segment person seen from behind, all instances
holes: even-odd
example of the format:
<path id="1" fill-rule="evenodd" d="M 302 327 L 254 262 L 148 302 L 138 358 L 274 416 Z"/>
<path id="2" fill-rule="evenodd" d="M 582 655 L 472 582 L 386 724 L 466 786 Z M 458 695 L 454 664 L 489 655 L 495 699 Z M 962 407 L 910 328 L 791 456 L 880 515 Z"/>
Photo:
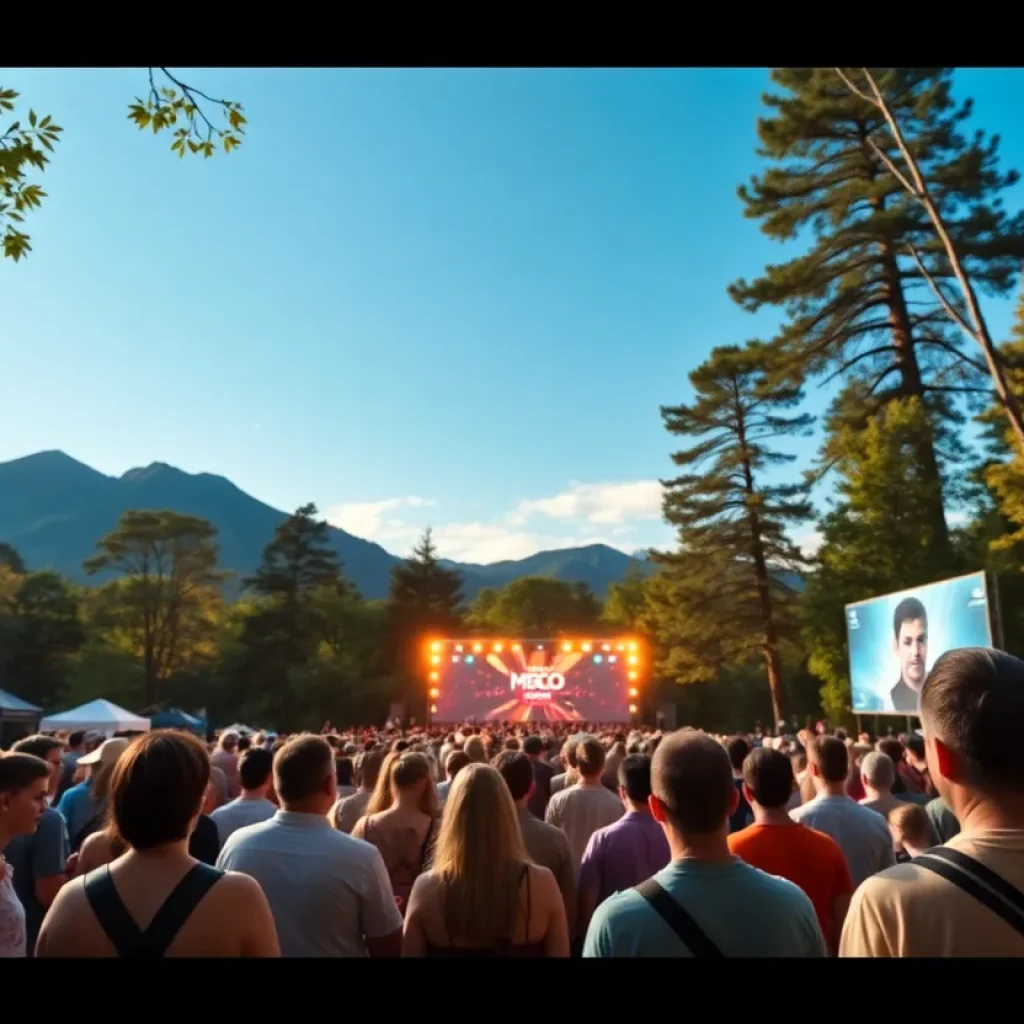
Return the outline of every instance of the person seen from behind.
<path id="1" fill-rule="evenodd" d="M 86 780 L 68 789 L 58 802 L 57 809 L 64 818 L 68 829 L 69 845 L 72 854 L 78 852 L 86 838 L 103 827 L 106 814 L 106 801 L 111 776 L 118 758 L 128 748 L 129 740 L 122 738 L 113 738 L 105 741 L 90 753 L 78 758 L 77 766 L 89 770 Z"/>
<path id="2" fill-rule="evenodd" d="M 864 880 L 896 863 L 891 835 L 885 817 L 860 805 L 844 792 L 848 769 L 848 752 L 843 742 L 834 736 L 816 736 L 808 748 L 809 771 L 819 794 L 812 800 L 789 813 L 794 820 L 832 837 L 843 852 L 855 886 L 860 885 Z"/>
<path id="3" fill-rule="evenodd" d="M 585 935 L 590 920 L 596 907 L 615 892 L 626 890 L 645 881 L 667 866 L 673 857 L 664 831 L 652 815 L 649 804 L 651 792 L 651 760 L 645 755 L 628 755 L 618 767 L 619 795 L 627 812 L 614 823 L 598 830 L 591 836 L 583 856 L 580 870 L 578 924 L 580 934 Z"/>
<path id="4" fill-rule="evenodd" d="M 458 774 L 450 791 L 431 869 L 417 878 L 409 902 L 403 942 L 403 957 L 457 956 L 568 957 L 569 942 L 564 901 L 551 870 L 531 862 L 523 842 L 511 794 L 499 771 L 488 765 L 472 763 Z"/>
<path id="5" fill-rule="evenodd" d="M 0 754 L 0 851 L 5 851 L 16 837 L 29 836 L 34 833 L 47 807 L 47 797 L 53 776 L 53 768 L 47 761 L 28 753 Z M 16 867 L 7 860 L 5 853 L 0 852 L 0 959 L 25 957 L 27 953 L 27 932 L 26 911 L 17 894 L 15 881 Z"/>
<path id="6" fill-rule="evenodd" d="M 577 875 L 567 837 L 561 829 L 538 819 L 529 811 L 529 803 L 536 784 L 534 775 L 536 764 L 526 753 L 506 751 L 495 757 L 493 765 L 505 781 L 515 806 L 522 838 L 528 855 L 533 862 L 550 870 L 557 883 L 564 901 L 570 942 L 574 935 L 577 910 Z"/>
<path id="7" fill-rule="evenodd" d="M 239 781 L 241 789 L 240 795 L 233 801 L 215 809 L 210 816 L 217 830 L 219 842 L 218 850 L 237 829 L 269 819 L 276 813 L 277 808 L 267 797 L 272 784 L 273 758 L 268 750 L 255 746 L 247 749 L 240 755 L 238 765 Z"/>
<path id="8" fill-rule="evenodd" d="M 959 822 L 962 831 L 943 845 L 867 880 L 855 893 L 842 936 L 841 956 L 902 957 L 1023 957 L 1024 953 L 1024 762 L 1019 739 L 1024 731 L 1024 662 L 1004 652 L 981 648 L 963 648 L 946 652 L 936 661 L 923 686 L 920 707 L 929 777 Z"/>
<path id="9" fill-rule="evenodd" d="M 316 735 L 301 735 L 285 743 L 274 758 L 274 784 L 282 808 L 269 820 L 238 829 L 227 840 L 218 861 L 221 868 L 245 872 L 258 882 L 270 903 L 283 957 L 392 957 L 400 955 L 402 920 L 393 896 L 385 865 L 377 849 L 332 827 L 326 816 L 336 800 L 337 785 L 333 751 L 327 741 Z"/>
<path id="10" fill-rule="evenodd" d="M 438 784 L 437 789 L 439 803 L 442 807 L 447 799 L 448 793 L 453 782 L 458 773 L 472 761 L 462 748 L 449 752 L 445 760 L 444 765 L 446 778 Z"/>
<path id="11" fill-rule="evenodd" d="M 38 957 L 272 957 L 280 955 L 270 909 L 258 884 L 248 876 L 218 870 L 189 855 L 189 837 L 198 819 L 211 769 L 205 746 L 188 733 L 160 730 L 139 737 L 121 754 L 111 776 L 109 801 L 111 829 L 127 851 L 114 861 L 69 882 L 60 890 L 42 925 L 36 951 Z"/>
<path id="12" fill-rule="evenodd" d="M 664 736 L 653 757 L 651 811 L 665 833 L 673 858 L 670 865 L 636 888 L 615 894 L 599 906 L 590 921 L 583 952 L 584 957 L 825 957 L 826 948 L 813 905 L 804 892 L 790 881 L 761 872 L 731 854 L 728 842 L 729 820 L 739 802 L 729 754 L 718 740 L 696 730 L 686 729 Z"/>
<path id="13" fill-rule="evenodd" d="M 833 839 L 793 820 L 786 809 L 794 784 L 791 759 L 780 752 L 761 747 L 748 755 L 744 764 L 744 794 L 753 811 L 754 823 L 739 832 L 730 834 L 728 842 L 730 851 L 748 864 L 769 874 L 787 879 L 800 887 L 812 902 L 825 940 L 830 950 L 836 953 L 843 923 L 854 888 L 844 854 Z"/>
<path id="14" fill-rule="evenodd" d="M 227 731 L 220 736 L 215 750 L 211 756 L 212 765 L 222 772 L 226 781 L 226 791 L 223 795 L 223 803 L 234 799 L 239 795 L 240 789 L 238 774 L 238 763 L 237 750 L 240 737 L 238 733 L 231 731 Z"/>
<path id="15" fill-rule="evenodd" d="M 369 750 L 357 755 L 355 765 L 359 786 L 354 794 L 339 799 L 328 816 L 333 826 L 349 835 L 357 822 L 366 813 L 370 800 L 377 785 L 384 754 L 382 750 Z"/>
<path id="16" fill-rule="evenodd" d="M 739 795 L 739 800 L 735 811 L 731 814 L 729 826 L 730 833 L 738 831 L 746 827 L 753 821 L 753 812 L 744 795 L 743 788 L 743 765 L 751 749 L 750 745 L 743 736 L 734 736 L 727 740 L 725 745 L 732 765 L 733 781 Z"/>
<path id="17" fill-rule="evenodd" d="M 917 804 L 906 802 L 890 811 L 887 817 L 893 837 L 897 863 L 905 863 L 924 853 L 937 845 L 930 818 L 924 808 Z"/>
<path id="18" fill-rule="evenodd" d="M 545 817 L 547 823 L 559 827 L 566 833 L 572 853 L 574 868 L 578 870 L 588 843 L 594 832 L 618 820 L 626 812 L 621 799 L 606 788 L 601 781 L 605 763 L 605 751 L 600 741 L 587 735 L 576 745 L 575 756 L 579 782 L 553 795 L 548 805 Z"/>
<path id="19" fill-rule="evenodd" d="M 545 748 L 543 740 L 539 735 L 531 734 L 523 740 L 522 751 L 530 760 L 533 768 L 534 784 L 527 806 L 530 813 L 543 822 L 551 793 L 551 783 L 556 771 L 544 758 Z"/>
<path id="20" fill-rule="evenodd" d="M 860 768 L 865 796 L 858 802 L 868 809 L 887 817 L 890 812 L 905 802 L 896 797 L 891 790 L 896 780 L 896 767 L 888 755 L 877 751 L 873 751 L 864 757 Z"/>
<path id="21" fill-rule="evenodd" d="M 439 813 L 436 789 L 433 781 L 430 761 L 424 754 L 405 750 L 391 764 L 389 773 L 392 796 L 392 805 L 383 812 L 362 818 L 353 829 L 352 836 L 376 846 L 383 858 L 398 906 L 404 912 L 415 879 L 428 865 L 433 850 Z"/>

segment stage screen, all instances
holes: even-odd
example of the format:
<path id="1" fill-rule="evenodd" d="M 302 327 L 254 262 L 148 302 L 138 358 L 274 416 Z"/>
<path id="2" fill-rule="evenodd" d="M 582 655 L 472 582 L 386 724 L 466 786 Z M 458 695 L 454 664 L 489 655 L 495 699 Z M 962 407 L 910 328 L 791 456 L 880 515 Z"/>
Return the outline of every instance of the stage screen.
<path id="1" fill-rule="evenodd" d="M 582 722 L 605 723 L 628 722 L 636 705 L 641 655 L 636 641 L 567 642 L 561 639 L 515 642 L 436 642 L 431 645 L 431 718 L 434 722 L 456 724 L 466 722 Z"/>
<path id="2" fill-rule="evenodd" d="M 949 650 L 962 647 L 992 647 L 992 639 L 985 573 L 977 573 L 906 590 L 846 606 L 846 613 L 853 711 L 857 713 L 918 714 L 919 693 L 928 672 L 938 657 Z"/>

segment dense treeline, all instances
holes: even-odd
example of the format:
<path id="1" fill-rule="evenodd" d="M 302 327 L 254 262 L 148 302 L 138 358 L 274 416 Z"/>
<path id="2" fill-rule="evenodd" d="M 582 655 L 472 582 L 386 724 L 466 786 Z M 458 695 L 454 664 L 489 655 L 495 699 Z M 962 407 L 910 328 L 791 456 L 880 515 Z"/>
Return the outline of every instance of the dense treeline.
<path id="1" fill-rule="evenodd" d="M 991 339 L 978 296 L 1012 296 L 1024 257 L 1024 211 L 1007 212 L 1002 201 L 1019 176 L 999 166 L 998 138 L 966 130 L 972 104 L 954 100 L 951 68 L 777 68 L 758 129 L 764 171 L 738 190 L 743 210 L 769 238 L 788 243 L 788 259 L 729 287 L 729 295 L 745 310 L 777 309 L 783 322 L 772 338 L 719 347 L 690 374 L 691 399 L 661 410 L 666 430 L 682 446 L 671 457 L 681 475 L 665 481 L 664 518 L 678 533 L 674 550 L 651 553 L 655 573 L 614 584 L 603 603 L 585 586 L 528 578 L 464 602 L 460 577 L 439 562 L 429 532 L 410 558 L 395 568 L 388 600 L 368 603 L 349 585 L 326 543 L 314 506 L 303 507 L 280 526 L 252 580 L 230 581 L 218 570 L 214 527 L 168 510 L 129 512 L 86 567 L 109 578 L 98 588 L 77 588 L 50 572 L 28 572 L 15 550 L 0 545 L 0 685 L 47 707 L 102 695 L 129 705 L 170 703 L 287 728 L 382 717 L 391 699 L 424 706 L 417 642 L 425 633 L 461 630 L 537 635 L 624 628 L 644 633 L 655 655 L 648 704 L 672 694 L 683 718 L 718 730 L 823 710 L 834 721 L 850 714 L 844 604 L 984 568 L 998 581 L 1005 646 L 1019 653 L 1024 643 L 1024 301 L 1012 337 L 998 346 Z M 820 451 L 811 466 L 793 467 L 792 442 L 815 427 L 800 409 L 807 388 L 836 383 L 839 390 L 822 424 Z M 831 495 L 817 513 L 809 500 L 815 484 Z M 820 542 L 814 549 L 796 542 L 813 528 Z M 240 581 L 241 598 L 224 599 Z"/>

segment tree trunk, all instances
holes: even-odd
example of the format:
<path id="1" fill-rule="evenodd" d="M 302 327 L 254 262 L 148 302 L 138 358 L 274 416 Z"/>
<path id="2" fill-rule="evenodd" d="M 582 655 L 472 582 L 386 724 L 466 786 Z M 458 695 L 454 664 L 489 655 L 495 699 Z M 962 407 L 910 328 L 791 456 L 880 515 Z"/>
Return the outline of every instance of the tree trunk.
<path id="1" fill-rule="evenodd" d="M 910 322 L 894 249 L 889 241 L 881 241 L 879 245 L 884 280 L 883 287 L 888 308 L 895 359 L 901 380 L 900 391 L 904 397 L 915 397 L 924 404 L 924 387 L 915 351 Z M 951 553 L 949 533 L 944 511 L 942 479 L 935 451 L 934 435 L 930 428 L 929 417 L 929 433 L 918 442 L 917 454 L 927 479 L 933 484 L 935 495 L 930 505 L 933 534 L 933 549 L 946 560 Z M 877 209 L 882 209 L 882 200 L 874 200 Z"/>

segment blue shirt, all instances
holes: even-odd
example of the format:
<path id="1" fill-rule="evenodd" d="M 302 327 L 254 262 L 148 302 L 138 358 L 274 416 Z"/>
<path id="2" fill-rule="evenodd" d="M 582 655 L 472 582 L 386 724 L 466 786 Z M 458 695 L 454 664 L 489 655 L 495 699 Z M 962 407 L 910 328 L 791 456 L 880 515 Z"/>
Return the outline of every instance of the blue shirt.
<path id="1" fill-rule="evenodd" d="M 46 910 L 36 897 L 35 884 L 37 880 L 64 874 L 68 855 L 68 839 L 64 818 L 51 808 L 46 808 L 34 833 L 13 838 L 2 852 L 13 871 L 13 887 L 25 910 L 28 955 L 32 956 L 37 938 Z"/>
<path id="2" fill-rule="evenodd" d="M 69 840 L 73 847 L 79 834 L 99 813 L 102 807 L 91 797 L 92 778 L 70 788 L 61 797 L 56 809 L 63 817 L 67 825 Z"/>
<path id="3" fill-rule="evenodd" d="M 765 873 L 735 858 L 728 862 L 711 864 L 690 859 L 675 861 L 653 877 L 686 910 L 710 940 L 728 957 L 825 957 L 828 953 L 812 903 L 801 889 L 789 881 Z M 591 920 L 584 946 L 583 957 L 685 957 L 693 955 L 670 927 L 641 894 L 632 889 L 617 893 L 600 905 Z"/>

